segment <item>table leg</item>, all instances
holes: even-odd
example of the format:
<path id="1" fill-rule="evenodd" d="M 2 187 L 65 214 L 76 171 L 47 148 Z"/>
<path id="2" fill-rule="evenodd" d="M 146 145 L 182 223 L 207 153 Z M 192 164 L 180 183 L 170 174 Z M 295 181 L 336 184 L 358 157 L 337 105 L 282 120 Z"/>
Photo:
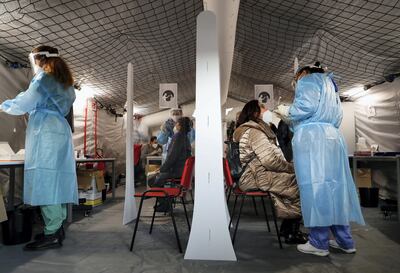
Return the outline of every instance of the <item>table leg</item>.
<path id="1" fill-rule="evenodd" d="M 400 221 L 400 157 L 397 157 L 396 163 L 397 167 L 397 205 L 398 217 L 398 221 Z"/>
<path id="2" fill-rule="evenodd" d="M 14 205 L 15 187 L 15 168 L 14 166 L 10 166 L 9 171 L 9 179 L 10 183 L 9 190 L 9 197 L 8 199 L 7 210 L 14 210 Z"/>
<path id="3" fill-rule="evenodd" d="M 114 201 L 115 197 L 115 189 L 116 177 L 115 162 L 116 161 L 112 161 L 112 198 Z"/>
<path id="4" fill-rule="evenodd" d="M 74 204 L 68 203 L 67 206 L 67 221 L 68 223 L 72 223 L 73 206 L 73 205 Z"/>
<path id="5" fill-rule="evenodd" d="M 356 182 L 357 178 L 357 159 L 353 157 L 353 179 L 356 186 L 357 188 L 357 180 Z"/>

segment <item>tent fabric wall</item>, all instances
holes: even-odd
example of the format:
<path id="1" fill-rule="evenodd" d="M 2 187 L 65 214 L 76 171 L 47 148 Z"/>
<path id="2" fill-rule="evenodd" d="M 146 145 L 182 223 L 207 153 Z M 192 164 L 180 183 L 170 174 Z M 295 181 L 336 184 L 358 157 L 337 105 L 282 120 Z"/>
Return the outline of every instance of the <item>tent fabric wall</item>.
<path id="1" fill-rule="evenodd" d="M 374 143 L 379 144 L 379 150 L 386 152 L 400 152 L 400 79 L 396 79 L 393 83 L 385 83 L 374 87 L 368 90 L 355 100 L 355 108 L 356 138 L 365 137 L 368 146 Z M 386 164 L 374 164 L 372 174 L 372 180 L 380 189 L 380 194 L 382 198 L 396 199 L 397 193 L 396 171 L 390 166 Z M 374 106 L 375 116 L 368 117 L 368 109 Z"/>
<path id="2" fill-rule="evenodd" d="M 0 103 L 5 100 L 14 98 L 20 92 L 26 90 L 29 85 L 30 80 L 32 75 L 30 69 L 12 69 L 3 64 L 0 64 Z M 16 152 L 20 149 L 24 148 L 25 138 L 25 132 L 27 121 L 27 116 L 11 116 L 4 113 L 0 113 L 0 141 L 4 141 L 9 142 L 12 149 Z"/>
<path id="3" fill-rule="evenodd" d="M 364 137 L 369 145 L 376 143 L 380 145 L 380 151 L 400 151 L 400 79 L 396 79 L 393 83 L 386 83 L 373 87 L 365 92 L 361 97 L 355 99 L 355 109 L 356 131 L 357 138 L 360 137 Z M 375 107 L 376 116 L 368 117 L 368 107 Z"/>
<path id="4" fill-rule="evenodd" d="M 84 103 L 84 107 L 74 107 L 74 113 L 75 131 L 73 135 L 75 150 L 78 151 L 83 151 L 85 148 L 85 141 L 86 143 L 86 154 L 93 156 L 95 153 L 95 147 L 103 149 L 104 156 L 116 158 L 116 174 L 125 173 L 125 154 L 126 156 L 125 145 L 126 115 L 123 117 L 117 117 L 100 108 L 99 109 L 93 99 L 87 99 L 86 107 Z M 143 143 L 147 141 L 148 137 L 148 127 L 135 121 L 133 134 L 135 143 Z"/>
<path id="5" fill-rule="evenodd" d="M 12 69 L 1 63 L 0 64 L 0 103 L 5 100 L 14 98 L 19 92 L 27 89 L 32 76 L 30 69 Z M 0 142 L 8 142 L 13 150 L 17 152 L 25 147 L 25 133 L 27 122 L 27 116 L 11 116 L 4 113 L 0 113 Z M 0 170 L 0 190 L 6 198 L 8 192 L 9 186 L 8 171 L 4 170 Z M 16 186 L 16 198 L 21 200 L 22 190 L 22 185 L 18 184 Z M 21 181 L 20 177 L 22 173 L 19 169 L 16 174 L 17 176 L 16 181 Z"/>

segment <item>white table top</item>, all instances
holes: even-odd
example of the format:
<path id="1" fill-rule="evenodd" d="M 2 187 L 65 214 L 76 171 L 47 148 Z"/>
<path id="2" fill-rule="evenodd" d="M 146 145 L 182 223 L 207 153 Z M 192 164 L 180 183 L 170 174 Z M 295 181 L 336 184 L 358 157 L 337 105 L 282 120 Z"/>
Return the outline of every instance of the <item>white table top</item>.
<path id="1" fill-rule="evenodd" d="M 80 159 L 76 159 L 77 164 L 78 163 L 93 162 L 99 162 L 114 161 L 117 159 L 115 158 L 78 158 Z"/>
<path id="2" fill-rule="evenodd" d="M 162 160 L 162 156 L 147 156 L 146 158 L 149 160 Z"/>
<path id="3" fill-rule="evenodd" d="M 400 159 L 400 155 L 394 156 L 354 156 L 352 155 L 348 158 L 355 159 L 361 161 L 365 160 L 366 161 L 395 161 L 399 159 Z"/>
<path id="4" fill-rule="evenodd" d="M 0 160 L 0 167 L 3 166 L 20 166 L 24 165 L 24 161 L 22 160 Z"/>
<path id="5" fill-rule="evenodd" d="M 115 158 L 86 158 L 88 159 L 82 158 L 78 158 L 80 159 L 76 159 L 77 164 L 78 163 L 97 162 L 107 162 L 114 161 L 117 159 Z M 24 161 L 22 160 L 0 160 L 0 167 L 3 166 L 3 167 L 8 166 L 20 166 L 24 165 Z"/>

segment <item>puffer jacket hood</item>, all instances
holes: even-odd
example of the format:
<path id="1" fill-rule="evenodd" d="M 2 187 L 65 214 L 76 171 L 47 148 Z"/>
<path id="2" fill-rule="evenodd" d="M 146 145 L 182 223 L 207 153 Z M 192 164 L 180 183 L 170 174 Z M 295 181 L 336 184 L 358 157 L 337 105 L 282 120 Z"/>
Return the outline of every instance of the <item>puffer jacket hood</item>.
<path id="1" fill-rule="evenodd" d="M 235 142 L 239 142 L 243 135 L 248 129 L 253 128 L 261 131 L 270 139 L 275 139 L 276 137 L 272 130 L 266 123 L 261 120 L 258 121 L 260 122 L 256 122 L 251 120 L 241 125 L 235 130 L 233 135 L 233 139 Z"/>

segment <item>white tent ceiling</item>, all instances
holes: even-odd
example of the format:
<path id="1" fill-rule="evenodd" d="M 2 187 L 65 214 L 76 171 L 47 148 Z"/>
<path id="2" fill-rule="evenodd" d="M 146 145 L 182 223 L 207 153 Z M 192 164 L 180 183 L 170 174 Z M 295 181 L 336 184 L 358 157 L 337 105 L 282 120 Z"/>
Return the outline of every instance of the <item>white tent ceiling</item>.
<path id="1" fill-rule="evenodd" d="M 157 91 L 159 82 L 177 82 L 179 86 L 179 103 L 194 101 L 196 16 L 203 10 L 203 0 L 142 0 L 132 1 L 124 0 L 102 1 L 86 0 L 77 1 L 43 0 L 19 1 L 3 0 L 0 4 L 0 55 L 6 60 L 26 63 L 29 51 L 36 45 L 45 44 L 58 47 L 70 65 L 77 80 L 94 88 L 97 93 L 97 99 L 105 105 L 124 105 L 126 98 L 126 63 L 131 60 L 135 69 L 135 99 L 144 114 L 158 111 Z M 344 90 L 358 84 L 365 84 L 380 80 L 389 74 L 400 72 L 400 1 L 354 1 L 348 0 L 330 1 L 306 0 L 271 1 L 241 0 L 239 9 L 234 56 L 229 91 L 231 97 L 247 100 L 253 96 L 253 85 L 259 83 L 273 83 L 283 99 L 291 97 L 292 62 L 296 55 L 301 64 L 309 64 L 317 59 L 337 74 L 340 87 Z"/>

